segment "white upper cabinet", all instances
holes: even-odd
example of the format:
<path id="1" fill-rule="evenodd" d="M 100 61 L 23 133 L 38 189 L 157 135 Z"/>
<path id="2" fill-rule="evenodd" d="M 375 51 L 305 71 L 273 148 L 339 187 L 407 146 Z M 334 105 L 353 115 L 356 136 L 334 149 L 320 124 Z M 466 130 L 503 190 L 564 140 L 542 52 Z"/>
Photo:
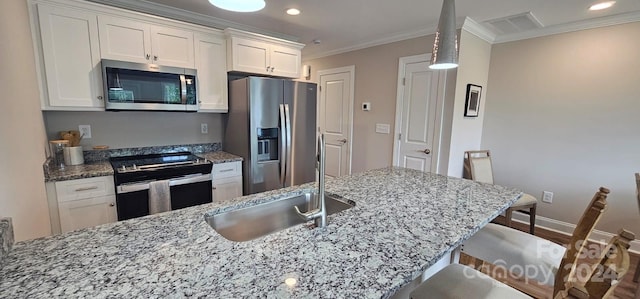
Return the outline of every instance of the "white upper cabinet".
<path id="1" fill-rule="evenodd" d="M 149 24 L 136 20 L 107 16 L 98 16 L 101 58 L 142 63 L 153 63 L 168 66 L 194 68 L 194 54 L 193 33 L 189 31 Z"/>
<path id="2" fill-rule="evenodd" d="M 199 112 L 219 112 L 224 113 L 228 112 L 227 87 L 226 58 L 226 41 L 222 35 L 205 34 L 197 33 L 194 35 L 195 61 L 195 65 L 197 72 L 197 85 L 199 104 Z"/>
<path id="3" fill-rule="evenodd" d="M 47 110 L 61 109 L 66 110 L 104 110 L 104 104 L 102 97 L 102 78 L 100 64 L 100 49 L 98 37 L 97 15 L 86 11 L 66 8 L 60 8 L 38 3 L 37 7 L 42 50 L 43 64 L 41 76 L 42 81 L 42 109 Z"/>
<path id="4" fill-rule="evenodd" d="M 301 67 L 301 50 L 305 45 L 283 40 L 245 32 L 233 29 L 226 29 L 225 31 L 229 37 L 228 44 L 228 56 L 227 66 L 229 71 L 234 71 L 259 74 L 282 77 L 296 78 L 300 77 Z"/>

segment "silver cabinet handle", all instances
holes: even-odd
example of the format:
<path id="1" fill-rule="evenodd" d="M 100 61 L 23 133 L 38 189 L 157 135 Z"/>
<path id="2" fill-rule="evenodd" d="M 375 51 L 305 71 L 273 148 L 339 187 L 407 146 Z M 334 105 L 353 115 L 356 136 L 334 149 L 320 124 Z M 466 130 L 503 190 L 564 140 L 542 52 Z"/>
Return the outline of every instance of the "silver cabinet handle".
<path id="1" fill-rule="evenodd" d="M 273 72 L 275 68 L 276 67 L 271 67 L 271 72 Z"/>
<path id="2" fill-rule="evenodd" d="M 429 154 L 431 153 L 430 149 L 426 149 L 422 150 L 419 150 L 417 151 L 428 155 Z"/>
<path id="3" fill-rule="evenodd" d="M 97 96 L 98 101 L 99 100 L 103 100 L 103 96 Z"/>
<path id="4" fill-rule="evenodd" d="M 145 58 L 146 56 L 146 60 L 149 60 L 150 58 L 150 54 L 146 54 Z"/>
<path id="5" fill-rule="evenodd" d="M 115 205 L 115 203 L 110 203 L 109 206 L 114 207 Z"/>
<path id="6" fill-rule="evenodd" d="M 347 139 L 345 139 L 347 138 L 338 140 L 336 141 L 343 143 L 341 144 L 346 144 L 347 143 Z"/>
<path id="7" fill-rule="evenodd" d="M 94 190 L 98 189 L 98 186 L 93 186 L 89 187 L 79 188 L 75 189 L 75 192 L 79 192 L 84 191 Z"/>
<path id="8" fill-rule="evenodd" d="M 155 54 L 153 60 L 156 61 L 158 60 L 158 56 L 156 55 Z"/>
<path id="9" fill-rule="evenodd" d="M 229 172 L 235 170 L 233 169 L 226 169 L 222 170 L 219 170 L 219 172 Z"/>
<path id="10" fill-rule="evenodd" d="M 268 72 L 270 71 L 270 67 L 268 65 L 266 68 L 267 73 Z"/>

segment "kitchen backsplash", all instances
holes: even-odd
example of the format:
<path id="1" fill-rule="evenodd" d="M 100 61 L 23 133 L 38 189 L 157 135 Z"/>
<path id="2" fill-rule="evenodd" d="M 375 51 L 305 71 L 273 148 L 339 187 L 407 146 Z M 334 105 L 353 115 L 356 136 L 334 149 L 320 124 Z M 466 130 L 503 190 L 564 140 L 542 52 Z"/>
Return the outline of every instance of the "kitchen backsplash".
<path id="1" fill-rule="evenodd" d="M 89 150 L 98 145 L 105 145 L 112 149 L 160 146 L 170 144 L 201 144 L 223 142 L 224 126 L 224 114 L 208 113 L 162 112 L 139 112 L 133 111 L 111 112 L 80 112 L 58 111 L 43 111 L 48 140 L 59 139 L 59 131 L 78 130 L 78 125 L 91 125 L 91 138 L 83 138 L 80 143 L 84 150 Z M 208 133 L 201 133 L 201 124 L 207 124 Z"/>
<path id="2" fill-rule="evenodd" d="M 84 151 L 84 157 L 85 163 L 108 160 L 111 157 L 136 155 L 179 152 L 188 151 L 194 153 L 200 153 L 213 152 L 222 150 L 222 144 L 219 142 L 215 143 L 191 144 L 178 145 L 156 146 L 114 149 L 100 150 L 92 150 Z"/>

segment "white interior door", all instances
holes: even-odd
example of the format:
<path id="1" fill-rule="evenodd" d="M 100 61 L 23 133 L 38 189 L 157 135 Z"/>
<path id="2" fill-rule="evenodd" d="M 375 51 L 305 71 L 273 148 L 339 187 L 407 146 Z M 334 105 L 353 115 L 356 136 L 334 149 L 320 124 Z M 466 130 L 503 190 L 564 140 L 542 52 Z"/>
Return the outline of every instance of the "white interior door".
<path id="1" fill-rule="evenodd" d="M 329 176 L 336 177 L 352 173 L 351 172 L 352 118 L 353 111 L 354 91 L 353 90 L 355 67 L 353 66 L 335 69 L 318 71 L 320 84 L 319 93 L 319 131 L 325 134 L 326 146 L 326 166 L 325 173 Z"/>
<path id="2" fill-rule="evenodd" d="M 394 146 L 394 165 L 419 170 L 425 172 L 435 172 L 438 153 L 434 143 L 436 135 L 436 112 L 438 105 L 438 95 L 444 83 L 444 73 L 428 69 L 429 59 L 427 55 L 414 56 L 401 58 L 399 69 L 399 77 L 396 119 L 396 142 Z"/>

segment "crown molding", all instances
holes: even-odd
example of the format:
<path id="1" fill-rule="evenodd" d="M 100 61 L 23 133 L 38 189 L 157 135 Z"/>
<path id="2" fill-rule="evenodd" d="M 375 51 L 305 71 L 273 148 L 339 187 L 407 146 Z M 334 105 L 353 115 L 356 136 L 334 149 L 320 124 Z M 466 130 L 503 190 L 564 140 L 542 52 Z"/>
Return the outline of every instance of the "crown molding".
<path id="1" fill-rule="evenodd" d="M 422 29 L 411 32 L 393 35 L 358 44 L 345 47 L 323 52 L 307 55 L 303 55 L 304 60 L 310 60 L 344 53 L 363 49 L 367 48 L 391 43 L 410 39 L 420 37 L 426 36 L 435 33 L 436 29 L 434 26 L 430 28 Z"/>
<path id="2" fill-rule="evenodd" d="M 633 12 L 629 13 L 625 13 L 611 16 L 592 19 L 545 27 L 520 33 L 497 36 L 494 43 L 502 43 L 527 39 L 577 31 L 591 29 L 640 21 L 640 12 Z"/>
<path id="3" fill-rule="evenodd" d="M 293 36 L 261 29 L 256 27 L 246 25 L 199 13 L 185 10 L 144 0 L 87 0 L 87 1 L 120 8 L 159 16 L 204 26 L 223 30 L 227 28 L 233 28 L 296 42 L 300 40 L 298 37 Z"/>
<path id="4" fill-rule="evenodd" d="M 464 30 L 491 44 L 495 42 L 497 35 L 490 30 L 484 26 L 472 19 L 468 17 L 466 17 L 461 30 Z"/>

